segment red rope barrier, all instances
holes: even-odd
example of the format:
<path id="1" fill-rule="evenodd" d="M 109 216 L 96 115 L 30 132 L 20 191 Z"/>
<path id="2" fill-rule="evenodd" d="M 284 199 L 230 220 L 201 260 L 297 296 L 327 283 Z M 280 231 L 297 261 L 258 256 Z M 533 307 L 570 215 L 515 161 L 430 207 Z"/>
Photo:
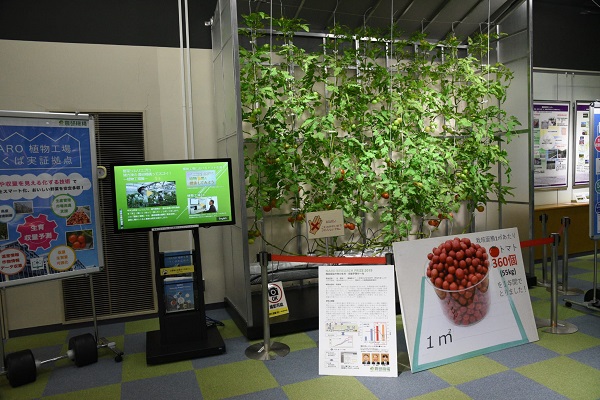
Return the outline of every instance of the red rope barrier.
<path id="1" fill-rule="evenodd" d="M 553 244 L 554 240 L 551 236 L 547 238 L 541 239 L 536 239 L 525 241 L 521 241 L 520 244 L 522 248 L 531 247 L 549 244 Z"/>
<path id="2" fill-rule="evenodd" d="M 386 257 L 333 257 L 311 256 L 295 256 L 279 255 L 271 254 L 271 261 L 301 262 L 311 263 L 334 264 L 386 264 Z"/>

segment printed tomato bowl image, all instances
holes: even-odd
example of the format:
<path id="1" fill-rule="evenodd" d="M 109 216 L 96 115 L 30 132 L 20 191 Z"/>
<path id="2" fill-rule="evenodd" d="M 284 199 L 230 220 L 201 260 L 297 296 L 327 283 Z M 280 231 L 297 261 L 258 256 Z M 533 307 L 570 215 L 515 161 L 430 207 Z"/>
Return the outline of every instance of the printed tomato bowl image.
<path id="1" fill-rule="evenodd" d="M 489 274 L 488 269 L 489 265 L 488 254 L 485 248 L 467 238 L 455 238 L 442 243 L 437 247 L 433 248 L 427 257 L 429 261 L 426 264 L 426 274 L 427 280 L 441 301 L 443 312 L 450 321 L 456 325 L 463 326 L 472 325 L 482 320 L 487 314 L 490 302 L 489 285 Z"/>
<path id="2" fill-rule="evenodd" d="M 76 231 L 67 231 L 65 234 L 68 246 L 76 250 L 80 250 L 93 249 L 93 237 L 92 230 L 78 230 Z"/>

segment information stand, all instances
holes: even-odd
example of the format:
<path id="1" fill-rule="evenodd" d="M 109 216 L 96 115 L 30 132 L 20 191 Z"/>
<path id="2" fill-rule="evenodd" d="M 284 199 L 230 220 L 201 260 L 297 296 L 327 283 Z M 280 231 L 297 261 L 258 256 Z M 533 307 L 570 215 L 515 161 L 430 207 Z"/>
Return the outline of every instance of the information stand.
<path id="1" fill-rule="evenodd" d="M 175 274 L 165 273 L 164 262 L 159 249 L 160 230 L 153 232 L 153 237 L 155 265 L 155 281 L 157 293 L 160 330 L 147 332 L 146 339 L 146 361 L 148 365 L 160 364 L 185 360 L 221 354 L 225 352 L 225 345 L 216 325 L 207 326 L 203 292 L 199 233 L 198 228 L 190 229 L 193 235 L 194 247 L 192 254 L 192 268 L 190 272 L 184 269 Z M 189 306 L 175 312 L 174 309 L 167 310 L 165 298 L 170 289 L 168 285 L 172 282 L 168 278 L 182 278 L 182 284 L 180 292 L 182 300 L 180 304 Z"/>

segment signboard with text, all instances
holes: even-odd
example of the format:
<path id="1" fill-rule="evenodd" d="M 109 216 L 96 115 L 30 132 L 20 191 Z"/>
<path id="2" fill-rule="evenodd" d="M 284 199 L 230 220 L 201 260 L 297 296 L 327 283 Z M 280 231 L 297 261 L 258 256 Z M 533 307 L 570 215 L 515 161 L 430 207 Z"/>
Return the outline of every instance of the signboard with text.
<path id="1" fill-rule="evenodd" d="M 517 229 L 511 229 L 483 232 L 394 243 L 393 248 L 404 329 L 412 372 L 416 372 L 498 350 L 538 340 L 538 335 L 530 299 Z"/>
<path id="2" fill-rule="evenodd" d="M 398 377 L 395 300 L 394 271 L 393 265 L 325 266 L 319 266 L 319 374 L 324 375 L 366 376 L 377 377 Z"/>
<path id="3" fill-rule="evenodd" d="M 570 102 L 563 102 L 534 101 L 533 106 L 533 132 L 534 188 L 566 187 L 568 183 L 568 154 L 570 121 Z"/>
<path id="4" fill-rule="evenodd" d="M 308 226 L 308 239 L 314 239 L 339 236 L 344 235 L 344 226 L 343 211 L 340 209 L 316 212 L 308 212 L 306 215 Z"/>
<path id="5" fill-rule="evenodd" d="M 0 287 L 65 277 L 100 270 L 101 242 L 98 233 L 97 174 L 93 136 L 93 120 L 87 115 L 34 113 L 0 112 Z"/>
<path id="6" fill-rule="evenodd" d="M 589 148 L 590 144 L 590 121 L 589 114 L 591 101 L 577 101 L 575 107 L 574 146 L 573 144 L 574 162 L 574 185 L 589 185 L 589 168 L 590 160 L 589 158 L 590 152 Z"/>

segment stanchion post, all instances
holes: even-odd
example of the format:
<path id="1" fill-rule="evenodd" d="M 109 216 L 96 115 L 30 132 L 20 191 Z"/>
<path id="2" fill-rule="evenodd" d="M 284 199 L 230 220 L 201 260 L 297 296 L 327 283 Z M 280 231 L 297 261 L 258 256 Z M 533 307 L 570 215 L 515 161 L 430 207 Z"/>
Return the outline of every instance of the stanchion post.
<path id="1" fill-rule="evenodd" d="M 560 241 L 560 235 L 557 233 L 552 233 L 551 236 L 553 239 L 552 249 L 551 272 L 551 312 L 550 325 L 542 330 L 548 333 L 564 334 L 577 332 L 578 328 L 574 325 L 568 322 L 558 321 L 558 245 Z"/>
<path id="2" fill-rule="evenodd" d="M 547 276 L 547 246 L 545 243 L 542 247 L 542 279 L 541 283 L 547 285 L 548 281 Z M 547 228 L 548 214 L 543 213 L 539 216 L 542 226 L 542 237 L 548 237 L 547 232 Z"/>
<path id="3" fill-rule="evenodd" d="M 561 218 L 561 223 L 563 227 L 563 263 L 562 280 L 562 284 L 559 290 L 562 294 L 567 295 L 574 295 L 583 293 L 583 290 L 576 288 L 569 288 L 568 283 L 568 274 L 569 252 L 568 248 L 569 244 L 569 235 L 568 235 L 570 223 L 570 217 L 566 216 Z"/>
<path id="4" fill-rule="evenodd" d="M 276 357 L 270 353 L 272 352 L 282 357 L 288 354 L 290 350 L 289 346 L 278 342 L 271 343 L 270 332 L 269 310 L 268 291 L 268 274 L 267 270 L 269 259 L 269 254 L 265 251 L 261 251 L 258 255 L 258 260 L 261 267 L 262 302 L 263 322 L 263 342 L 254 344 L 250 346 L 246 349 L 245 353 L 248 358 L 259 360 L 271 360 Z"/>

